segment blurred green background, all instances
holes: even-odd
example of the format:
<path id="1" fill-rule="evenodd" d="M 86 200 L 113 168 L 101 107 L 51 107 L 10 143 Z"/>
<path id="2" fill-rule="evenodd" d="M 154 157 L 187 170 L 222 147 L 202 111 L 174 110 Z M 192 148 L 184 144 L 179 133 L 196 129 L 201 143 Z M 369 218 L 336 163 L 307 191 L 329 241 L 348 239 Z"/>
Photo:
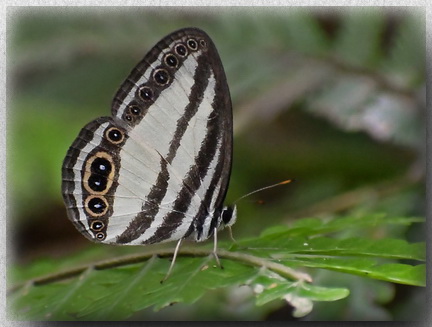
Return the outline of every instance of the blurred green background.
<path id="1" fill-rule="evenodd" d="M 293 177 L 297 182 L 264 191 L 238 203 L 238 219 L 233 231 L 236 238 L 258 235 L 266 227 L 306 217 L 334 217 L 340 214 L 385 213 L 400 216 L 425 216 L 425 17 L 422 12 L 404 8 L 340 8 L 334 9 L 282 8 L 191 8 L 140 7 L 136 8 L 34 8 L 9 8 L 7 61 L 8 73 L 8 97 L 7 182 L 9 239 L 12 245 L 13 265 L 21 269 L 44 260 L 57 260 L 86 253 L 103 258 L 126 252 L 139 252 L 142 248 L 92 244 L 77 232 L 67 218 L 60 191 L 62 159 L 83 125 L 96 117 L 109 115 L 112 96 L 133 67 L 158 40 L 178 28 L 194 26 L 205 30 L 215 42 L 225 68 L 233 102 L 235 132 L 233 169 L 227 203 L 255 189 Z M 319 303 L 304 320 L 412 320 L 424 313 L 424 290 L 348 276 L 338 273 L 323 272 L 314 279 L 328 285 L 345 286 L 351 289 L 351 295 L 346 299 L 332 303 Z M 212 291 L 197 304 L 190 306 L 179 304 L 156 313 L 147 309 L 132 319 L 173 320 L 291 320 L 291 309 L 283 302 L 257 308 L 253 303 L 251 293 L 242 288 Z M 406 235 L 411 242 L 425 240 L 424 229 L 420 227 L 376 230 L 373 237 Z"/>

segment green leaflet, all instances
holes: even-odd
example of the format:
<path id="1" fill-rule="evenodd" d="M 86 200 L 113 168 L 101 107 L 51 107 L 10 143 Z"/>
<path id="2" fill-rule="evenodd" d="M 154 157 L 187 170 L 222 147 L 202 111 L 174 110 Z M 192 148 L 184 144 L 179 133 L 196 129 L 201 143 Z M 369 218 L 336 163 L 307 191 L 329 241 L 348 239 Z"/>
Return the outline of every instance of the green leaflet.
<path id="1" fill-rule="evenodd" d="M 328 288 L 316 286 L 299 281 L 297 282 L 290 282 L 281 280 L 280 276 L 266 272 L 256 277 L 253 282 L 253 289 L 256 294 L 256 301 L 257 305 L 262 305 L 274 300 L 282 299 L 290 303 L 295 309 L 294 316 L 300 317 L 305 315 L 311 311 L 313 307 L 313 301 L 333 301 L 341 299 L 349 295 L 349 291 L 344 288 Z"/>
<path id="2" fill-rule="evenodd" d="M 291 260 L 283 260 L 284 263 L 295 266 L 305 266 L 315 268 L 321 268 L 339 271 L 371 278 L 397 283 L 418 286 L 425 286 L 425 270 L 426 266 L 423 264 L 413 266 L 405 264 L 398 264 L 392 263 L 382 264 L 375 260 L 364 258 L 360 259 L 354 258 L 333 258 L 326 257 L 322 258 L 298 258 Z"/>
<path id="3" fill-rule="evenodd" d="M 280 234 L 278 238 L 271 239 L 268 237 L 265 239 L 251 240 L 239 243 L 245 250 L 253 252 L 254 254 L 267 255 L 280 259 L 290 257 L 297 254 L 324 255 L 355 256 L 369 256 L 387 258 L 421 260 L 425 260 L 425 243 L 415 243 L 411 244 L 403 240 L 393 239 L 372 240 L 361 238 L 349 238 L 340 240 L 326 237 L 317 237 L 310 239 L 303 237 L 296 237 L 290 238 Z"/>

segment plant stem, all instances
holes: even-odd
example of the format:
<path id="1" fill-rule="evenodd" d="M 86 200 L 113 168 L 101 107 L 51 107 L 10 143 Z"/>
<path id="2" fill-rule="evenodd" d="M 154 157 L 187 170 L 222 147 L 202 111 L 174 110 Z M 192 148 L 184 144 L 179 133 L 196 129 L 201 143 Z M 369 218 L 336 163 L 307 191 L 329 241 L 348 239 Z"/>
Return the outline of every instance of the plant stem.
<path id="1" fill-rule="evenodd" d="M 160 257 L 170 257 L 174 254 L 174 249 L 158 249 L 160 250 L 149 251 L 145 253 L 129 255 L 106 260 L 74 268 L 61 272 L 51 274 L 20 283 L 11 287 L 7 292 L 9 295 L 26 285 L 43 285 L 59 281 L 78 276 L 88 269 L 101 270 L 142 262 L 155 256 Z M 238 252 L 233 252 L 221 249 L 217 251 L 218 257 L 241 262 L 252 266 L 264 267 L 277 273 L 287 278 L 301 281 L 312 282 L 312 278 L 308 274 L 300 272 L 288 267 L 270 260 L 247 254 Z M 183 248 L 178 253 L 178 257 L 185 256 L 202 257 L 212 255 L 214 251 L 207 249 Z"/>

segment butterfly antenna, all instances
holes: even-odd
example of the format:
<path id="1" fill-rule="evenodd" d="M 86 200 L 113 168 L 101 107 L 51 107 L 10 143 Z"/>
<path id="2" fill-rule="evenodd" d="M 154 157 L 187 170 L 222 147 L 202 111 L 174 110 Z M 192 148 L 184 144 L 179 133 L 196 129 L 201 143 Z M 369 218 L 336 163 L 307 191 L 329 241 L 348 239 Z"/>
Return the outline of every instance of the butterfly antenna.
<path id="1" fill-rule="evenodd" d="M 183 239 L 179 239 L 179 241 L 177 243 L 173 256 L 170 267 L 169 268 L 167 273 L 163 279 L 162 279 L 160 283 L 162 284 L 163 282 L 167 280 L 171 273 L 173 269 L 180 246 Z"/>
<path id="2" fill-rule="evenodd" d="M 280 185 L 284 185 L 290 183 L 294 181 L 293 179 L 289 179 L 278 183 L 263 187 L 246 194 L 242 196 L 233 202 L 233 204 L 235 204 L 239 201 L 251 195 L 264 190 L 275 187 Z"/>

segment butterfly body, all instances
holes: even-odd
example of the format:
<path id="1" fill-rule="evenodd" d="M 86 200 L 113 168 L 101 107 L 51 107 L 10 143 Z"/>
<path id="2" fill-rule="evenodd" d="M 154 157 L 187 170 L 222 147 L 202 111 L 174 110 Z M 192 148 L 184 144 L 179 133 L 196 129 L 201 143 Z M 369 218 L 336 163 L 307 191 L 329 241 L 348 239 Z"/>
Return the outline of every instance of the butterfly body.
<path id="1" fill-rule="evenodd" d="M 153 48 L 133 70 L 117 92 L 112 103 L 112 116 L 95 119 L 83 128 L 67 153 L 62 170 L 63 179 L 62 190 L 69 218 L 80 232 L 92 241 L 115 244 L 135 245 L 158 243 L 189 238 L 200 242 L 211 236 L 215 230 L 234 224 L 236 216 L 235 208 L 228 208 L 223 205 L 230 178 L 232 155 L 232 112 L 229 91 L 222 65 L 216 49 L 209 36 L 199 29 L 187 28 L 175 32 L 162 39 Z"/>

